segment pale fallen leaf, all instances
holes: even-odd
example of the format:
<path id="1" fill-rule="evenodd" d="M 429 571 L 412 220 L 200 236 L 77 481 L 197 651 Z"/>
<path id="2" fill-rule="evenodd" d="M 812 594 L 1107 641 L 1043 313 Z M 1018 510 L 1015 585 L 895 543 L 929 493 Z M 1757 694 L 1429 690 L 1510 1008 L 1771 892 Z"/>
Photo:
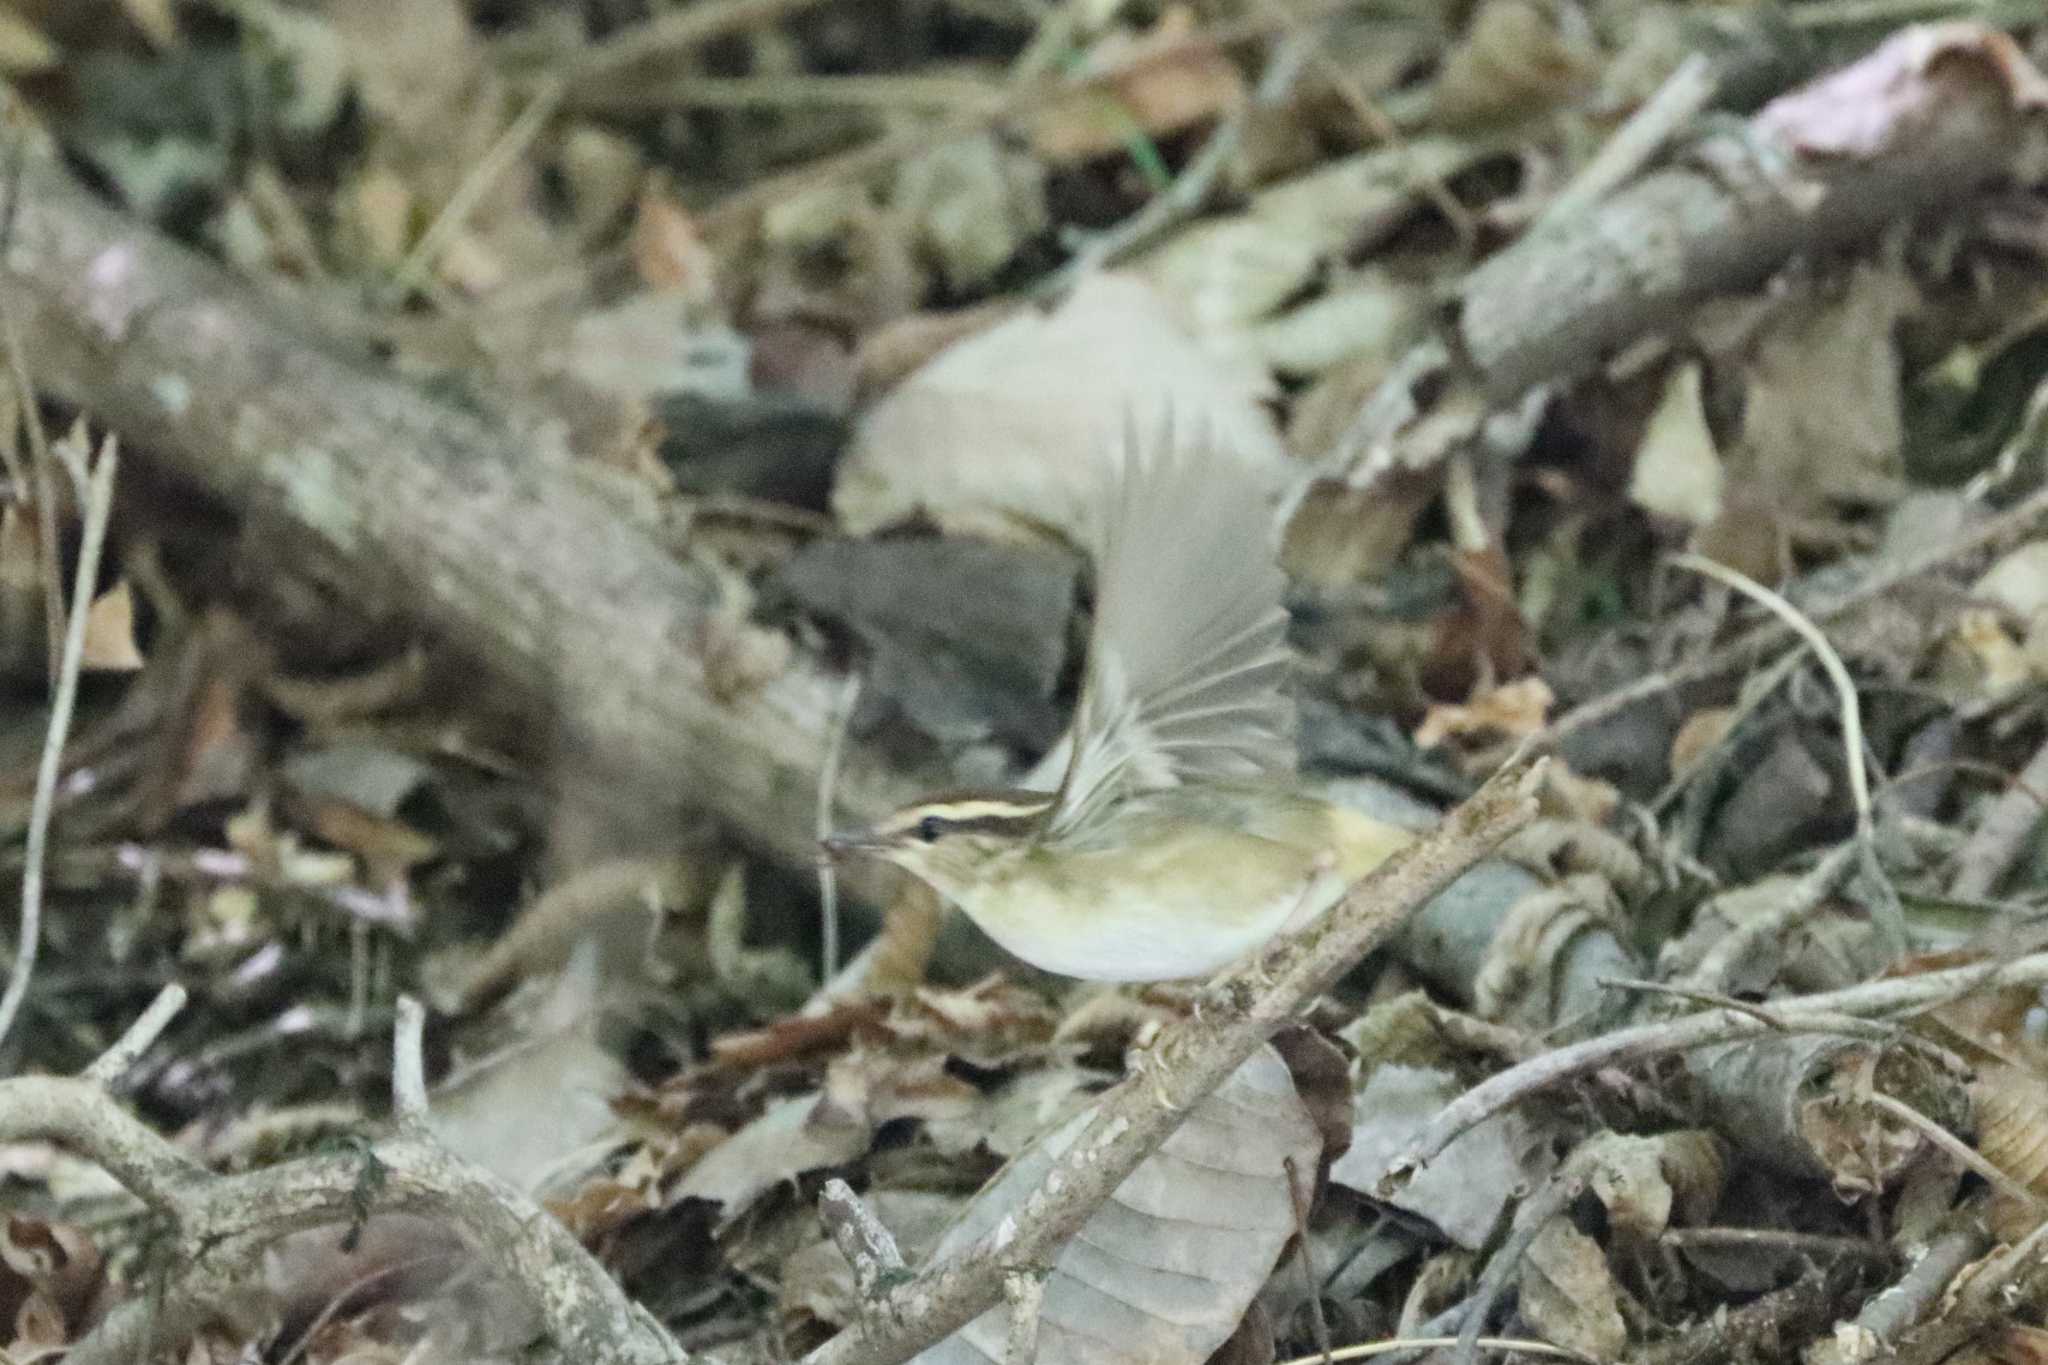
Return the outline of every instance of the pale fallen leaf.
<path id="1" fill-rule="evenodd" d="M 992 135 L 948 141 L 900 164 L 889 202 L 913 227 L 913 237 L 954 292 L 964 293 L 984 287 L 1028 242 L 1046 230 L 1045 165 L 1008 146 Z"/>
<path id="2" fill-rule="evenodd" d="M 131 672 L 142 668 L 145 662 L 135 639 L 135 618 L 133 592 L 127 580 L 123 579 L 93 602 L 88 610 L 80 665 L 86 671 Z"/>
<path id="3" fill-rule="evenodd" d="M 1951 695 L 1969 699 L 1994 699 L 2007 697 L 2033 680 L 2037 670 L 2025 647 L 2009 633 L 1996 612 L 1986 609 L 1967 609 L 1958 614 L 1954 630 L 1938 662 L 1937 679 Z"/>
<path id="4" fill-rule="evenodd" d="M 1969 1088 L 1980 1154 L 1990 1163 L 2036 1195 L 2048 1194 L 2048 1082 L 2027 1068 L 2002 1063 L 1985 1071 Z M 1988 1213 L 2000 1240 L 2017 1241 L 2039 1222 L 2038 1207 L 2010 1192 L 1994 1191 Z"/>
<path id="5" fill-rule="evenodd" d="M 1264 1048 L 1213 1092 L 1192 1102 L 1185 1123 L 1128 1179 L 1059 1254 L 1046 1284 L 1039 1329 L 1037 1365 L 1199 1365 L 1232 1334 L 1293 1233 L 1296 1220 L 1286 1165 L 1312 1173 L 1322 1141 L 1277 1052 Z M 1013 1162 L 976 1200 L 930 1254 L 936 1263 L 1013 1218 L 1055 1157 L 1077 1138 L 1093 1115 L 1084 1112 Z M 915 1358 L 924 1365 L 980 1365 L 1003 1359 L 1008 1316 L 998 1307 Z"/>
<path id="6" fill-rule="evenodd" d="M 1263 400 L 1274 393 L 1270 377 L 1257 368 L 1229 365 L 1194 343 L 1153 289 L 1128 275 L 1108 274 L 1087 279 L 1054 313 L 1022 312 L 941 352 L 867 412 L 839 468 L 833 506 L 850 531 L 862 534 L 927 515 L 947 529 L 1014 539 L 1053 532 L 1076 544 L 1093 544 L 1108 460 L 1132 429 L 1151 450 L 1161 447 L 1166 432 L 1203 436 L 1243 464 L 1255 484 L 1277 492 L 1289 464 Z"/>
<path id="7" fill-rule="evenodd" d="M 1519 1111 L 1510 1109 L 1486 1120 L 1458 1138 L 1386 1200 L 1392 1207 L 1426 1220 L 1458 1246 L 1476 1250 L 1492 1235 L 1504 1210 L 1517 1193 L 1548 1173 L 1551 1160 L 1547 1141 Z M 1377 1066 L 1355 1098 L 1352 1146 L 1330 1167 L 1330 1181 L 1379 1199 L 1378 1186 L 1390 1163 L 1403 1154 L 1428 1121 L 1464 1088 L 1446 1071 L 1388 1063 Z"/>
<path id="8" fill-rule="evenodd" d="M 568 331 L 565 344 L 542 360 L 542 368 L 566 375 L 596 393 L 627 401 L 648 401 L 662 395 L 688 393 L 719 397 L 738 397 L 747 391 L 747 348 L 744 339 L 727 327 L 696 324 L 684 299 L 673 292 L 648 289 L 608 306 L 580 313 Z"/>
<path id="9" fill-rule="evenodd" d="M 1412 340 L 1428 309 L 1428 295 L 1422 288 L 1377 272 L 1350 280 L 1345 285 L 1254 327 L 1244 341 L 1250 352 L 1281 375 L 1311 376 L 1363 358 L 1381 367 L 1391 361 Z"/>
<path id="10" fill-rule="evenodd" d="M 1619 1305 L 1620 1291 L 1601 1247 L 1564 1217 L 1553 1218 L 1534 1239 L 1519 1269 L 1519 1308 L 1538 1338 L 1592 1359 L 1619 1360 L 1629 1341 Z"/>
<path id="11" fill-rule="evenodd" d="M 1697 1221 L 1707 1215 L 1719 1200 L 1726 1177 L 1726 1153 L 1714 1135 L 1694 1130 L 1649 1136 L 1607 1132 L 1593 1136 L 1573 1151 L 1573 1166 L 1587 1172 L 1589 1189 L 1604 1207 L 1613 1231 L 1646 1247 L 1676 1223 Z"/>
<path id="12" fill-rule="evenodd" d="M 1637 446 L 1629 492 L 1631 500 L 1650 512 L 1696 526 L 1710 525 L 1721 513 L 1724 477 L 1719 451 L 1706 421 L 1701 395 L 1701 366 L 1690 363 L 1676 367 L 1667 377 L 1661 397 Z"/>
<path id="13" fill-rule="evenodd" d="M 575 1184 L 623 1131 L 609 1104 L 631 1080 L 622 1062 L 597 1039 L 600 997 L 599 954 L 593 941 L 585 939 L 547 991 L 521 1042 L 463 1069 L 438 1088 L 429 1107 L 429 1123 L 438 1140 L 521 1190 L 538 1193 Z"/>
<path id="14" fill-rule="evenodd" d="M 1299 233 L 1289 234 L 1248 213 L 1204 221 L 1176 234 L 1168 243 L 1141 261 L 1137 268 L 1166 295 L 1177 300 L 1199 333 L 1214 333 L 1240 327 L 1269 313 L 1309 282 L 1323 259 L 1322 245 Z"/>
<path id="15" fill-rule="evenodd" d="M 2006 554 L 1981 576 L 1971 589 L 1971 596 L 1998 605 L 2022 622 L 2030 622 L 2048 611 L 2048 539 L 2028 543 Z"/>
<path id="16" fill-rule="evenodd" d="M 26 75 L 48 70 L 56 66 L 61 56 L 60 50 L 39 27 L 4 7 L 0 7 L 0 72 L 12 76 Z"/>

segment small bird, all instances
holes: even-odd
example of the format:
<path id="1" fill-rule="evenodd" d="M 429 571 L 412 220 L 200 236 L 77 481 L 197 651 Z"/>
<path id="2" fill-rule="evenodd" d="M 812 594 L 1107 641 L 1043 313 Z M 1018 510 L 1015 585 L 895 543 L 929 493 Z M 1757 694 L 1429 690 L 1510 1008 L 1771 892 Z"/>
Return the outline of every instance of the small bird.
<path id="1" fill-rule="evenodd" d="M 899 810 L 868 829 L 838 832 L 823 841 L 828 856 L 869 855 L 900 866 L 952 901 L 1008 952 L 1047 972 L 1095 981 L 1138 982 L 1205 976 L 1327 910 L 1344 888 L 1411 839 L 1405 831 L 1304 793 L 1295 784 L 1295 708 L 1286 690 L 1284 579 L 1270 552 L 1268 502 L 1244 466 L 1204 439 L 1174 441 L 1170 429 L 1158 451 L 1125 437 L 1096 553 L 1096 608 L 1076 717 L 1065 741 L 1064 773 L 1054 790 L 1002 789 L 935 794 Z M 1059 771 L 1059 749 L 1040 768 Z"/>

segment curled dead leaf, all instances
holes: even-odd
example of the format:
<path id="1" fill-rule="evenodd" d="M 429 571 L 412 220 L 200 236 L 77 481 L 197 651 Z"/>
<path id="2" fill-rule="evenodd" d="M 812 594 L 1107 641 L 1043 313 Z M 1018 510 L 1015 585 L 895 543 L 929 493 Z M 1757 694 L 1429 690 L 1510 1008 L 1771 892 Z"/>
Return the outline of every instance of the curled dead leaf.
<path id="1" fill-rule="evenodd" d="M 1116 65 L 1125 68 L 1102 89 L 1084 90 L 1052 106 L 1033 122 L 1032 149 L 1045 160 L 1060 165 L 1107 154 L 1125 147 L 1135 131 L 1151 137 L 1166 136 L 1241 104 L 1246 95 L 1242 75 L 1219 48 L 1196 33 L 1195 17 L 1185 6 L 1168 7 L 1151 30 L 1137 39 L 1118 33 L 1097 46 L 1077 74 L 1084 75 Z"/>

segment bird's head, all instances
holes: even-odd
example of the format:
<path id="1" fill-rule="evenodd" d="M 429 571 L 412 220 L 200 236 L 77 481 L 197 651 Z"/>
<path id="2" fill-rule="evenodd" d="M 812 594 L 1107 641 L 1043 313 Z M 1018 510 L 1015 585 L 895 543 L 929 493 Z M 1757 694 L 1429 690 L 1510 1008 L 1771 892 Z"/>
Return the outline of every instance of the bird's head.
<path id="1" fill-rule="evenodd" d="M 859 855 L 880 858 L 906 870 L 945 895 L 956 899 L 974 888 L 994 860 L 1027 844 L 1040 833 L 1054 798 L 1050 793 L 1019 791 L 961 792 L 929 797 L 902 808 L 868 828 L 836 832 L 822 841 L 827 856 L 839 858 Z"/>

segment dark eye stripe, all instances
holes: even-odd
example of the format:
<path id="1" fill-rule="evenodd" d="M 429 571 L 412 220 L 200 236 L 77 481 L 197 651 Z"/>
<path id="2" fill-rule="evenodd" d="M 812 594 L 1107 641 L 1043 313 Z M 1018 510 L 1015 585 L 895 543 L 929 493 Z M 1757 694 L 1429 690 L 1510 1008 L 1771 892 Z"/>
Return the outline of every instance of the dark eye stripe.
<path id="1" fill-rule="evenodd" d="M 947 831 L 959 833 L 985 833 L 1017 836 L 1021 837 L 1035 832 L 1043 822 L 1043 810 L 1010 814 L 985 814 L 961 820 L 941 820 Z"/>
<path id="2" fill-rule="evenodd" d="M 1052 802 L 1044 793 L 1012 793 L 968 792 L 950 798 L 938 797 L 921 806 L 912 820 L 897 827 L 901 833 L 927 843 L 950 833 L 980 833 L 1024 837 L 1037 833 Z M 948 814 L 949 805 L 963 814 Z"/>

